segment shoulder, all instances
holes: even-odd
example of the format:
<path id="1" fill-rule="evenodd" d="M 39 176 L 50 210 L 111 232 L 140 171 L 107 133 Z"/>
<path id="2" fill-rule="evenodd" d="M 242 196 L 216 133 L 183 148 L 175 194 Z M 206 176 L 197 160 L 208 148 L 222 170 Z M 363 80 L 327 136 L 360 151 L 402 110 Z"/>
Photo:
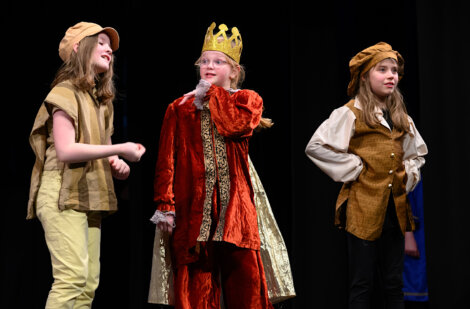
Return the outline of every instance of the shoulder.
<path id="1" fill-rule="evenodd" d="M 413 137 L 417 135 L 417 129 L 415 124 L 411 116 L 407 115 L 407 117 L 409 124 L 409 134 Z"/>
<path id="2" fill-rule="evenodd" d="M 78 89 L 68 80 L 60 83 L 54 86 L 50 91 L 46 97 L 45 102 L 47 103 L 51 103 L 55 105 L 68 104 L 77 104 L 78 97 L 83 97 L 85 94 L 85 92 Z"/>
<path id="3" fill-rule="evenodd" d="M 261 99 L 262 99 L 260 95 L 256 91 L 249 89 L 237 89 L 236 91 L 235 89 L 233 95 L 236 96 L 250 96 L 255 97 Z"/>
<path id="4" fill-rule="evenodd" d="M 354 99 L 349 100 L 346 104 L 343 105 L 349 108 L 355 108 L 355 105 L 358 104 L 358 101 Z"/>
<path id="5" fill-rule="evenodd" d="M 249 89 L 237 89 L 232 91 L 234 91 L 234 93 L 245 94 L 259 95 L 255 90 Z"/>
<path id="6" fill-rule="evenodd" d="M 408 120 L 411 126 L 412 124 L 414 127 L 414 122 L 411 116 L 407 115 L 406 115 Z"/>
<path id="7" fill-rule="evenodd" d="M 64 81 L 54 86 L 50 91 L 46 99 L 47 100 L 48 98 L 52 98 L 56 95 L 67 98 L 68 97 L 73 97 L 77 91 L 77 90 L 70 81 Z"/>
<path id="8" fill-rule="evenodd" d="M 233 100 L 234 101 L 236 105 L 247 106 L 256 110 L 261 110 L 263 107 L 263 103 L 264 105 L 263 99 L 256 91 L 248 89 L 240 89 L 233 92 L 232 91 L 230 96 L 232 101 Z"/>
<path id="9" fill-rule="evenodd" d="M 56 107 L 64 111 L 68 114 L 73 118 L 78 117 L 78 105 L 77 96 L 78 90 L 68 81 L 64 81 L 54 86 L 48 94 L 44 102 L 49 105 Z"/>
<path id="10" fill-rule="evenodd" d="M 341 108 L 339 108 L 344 110 L 344 112 L 347 112 L 351 114 L 356 118 L 358 117 L 362 110 L 361 104 L 358 99 L 354 99 L 354 98 L 350 100 L 344 105 Z"/>
<path id="11" fill-rule="evenodd" d="M 333 110 L 330 115 L 330 120 L 331 118 L 339 120 L 345 119 L 349 119 L 353 120 L 356 119 L 355 110 L 357 110 L 358 109 L 354 107 L 354 100 L 350 101 L 346 104 L 340 107 Z"/>

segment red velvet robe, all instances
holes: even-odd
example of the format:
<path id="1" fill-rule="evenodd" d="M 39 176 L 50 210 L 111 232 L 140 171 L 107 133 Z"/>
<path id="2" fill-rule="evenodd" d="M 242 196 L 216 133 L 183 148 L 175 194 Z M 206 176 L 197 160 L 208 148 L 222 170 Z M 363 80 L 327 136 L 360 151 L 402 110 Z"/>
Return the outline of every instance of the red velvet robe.
<path id="1" fill-rule="evenodd" d="M 231 243 L 239 247 L 259 250 L 260 244 L 252 186 L 249 173 L 248 154 L 249 139 L 260 121 L 263 105 L 262 99 L 256 92 L 249 90 L 240 90 L 233 94 L 220 87 L 212 85 L 206 95 L 206 103 L 203 111 L 196 109 L 192 98 L 180 106 L 181 98 L 168 105 L 161 132 L 154 187 L 154 199 L 160 211 L 174 211 L 176 215 L 176 226 L 173 232 L 172 249 L 176 267 L 196 261 L 198 257 L 195 249 L 198 241 L 223 241 Z M 217 216 L 213 216 L 213 209 L 219 209 Z M 218 207 L 213 206 L 218 202 Z"/>

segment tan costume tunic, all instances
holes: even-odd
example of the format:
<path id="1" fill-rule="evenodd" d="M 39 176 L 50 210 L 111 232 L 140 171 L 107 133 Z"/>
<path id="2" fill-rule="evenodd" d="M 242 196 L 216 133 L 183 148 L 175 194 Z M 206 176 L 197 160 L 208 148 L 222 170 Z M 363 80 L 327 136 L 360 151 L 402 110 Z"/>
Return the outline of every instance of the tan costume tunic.
<path id="1" fill-rule="evenodd" d="M 58 206 L 60 210 L 73 209 L 81 211 L 117 211 L 117 205 L 110 165 L 107 158 L 99 159 L 80 163 L 66 164 L 57 160 L 52 133 L 52 115 L 55 110 L 60 109 L 73 119 L 76 135 L 75 142 L 101 145 L 109 143 L 113 130 L 113 104 L 100 104 L 92 93 L 85 92 L 77 90 L 68 80 L 55 86 L 46 97 L 37 114 L 30 136 L 30 144 L 36 156 L 31 178 L 30 194 L 28 204 L 27 219 L 36 217 L 35 208 L 36 198 L 40 183 L 42 172 L 46 170 L 60 170 L 62 177 L 62 181 Z"/>

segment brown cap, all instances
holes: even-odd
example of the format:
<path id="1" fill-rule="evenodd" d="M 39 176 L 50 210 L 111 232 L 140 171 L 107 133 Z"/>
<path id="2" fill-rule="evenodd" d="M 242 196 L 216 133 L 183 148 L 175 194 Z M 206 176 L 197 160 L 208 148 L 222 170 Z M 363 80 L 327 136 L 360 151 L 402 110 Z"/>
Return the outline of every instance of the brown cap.
<path id="1" fill-rule="evenodd" d="M 113 52 L 117 50 L 119 46 L 119 36 L 117 32 L 114 28 L 108 27 L 104 27 L 104 28 L 97 24 L 88 22 L 80 22 L 75 25 L 67 29 L 65 34 L 59 45 L 59 56 L 64 62 L 69 59 L 70 56 L 73 49 L 73 44 L 80 42 L 83 38 L 97 34 L 102 32 L 106 33 L 109 37 L 111 42 L 111 47 Z"/>
<path id="2" fill-rule="evenodd" d="M 357 54 L 350 60 L 349 65 L 351 77 L 351 80 L 348 86 L 347 92 L 349 96 L 353 97 L 357 92 L 360 78 L 379 62 L 385 59 L 390 58 L 394 59 L 398 64 L 398 70 L 399 78 L 403 77 L 404 69 L 404 60 L 402 56 L 396 51 L 392 50 L 392 46 L 384 42 L 380 42 L 376 44 L 365 49 Z"/>

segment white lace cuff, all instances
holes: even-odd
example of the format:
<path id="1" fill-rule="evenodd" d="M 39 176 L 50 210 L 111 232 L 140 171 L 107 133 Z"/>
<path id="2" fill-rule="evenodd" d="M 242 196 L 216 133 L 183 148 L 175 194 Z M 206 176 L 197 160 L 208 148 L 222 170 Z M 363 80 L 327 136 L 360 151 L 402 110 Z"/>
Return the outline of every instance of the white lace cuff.
<path id="1" fill-rule="evenodd" d="M 168 212 L 163 212 L 159 210 L 156 210 L 154 214 L 151 218 L 150 221 L 151 221 L 156 224 L 157 224 L 160 222 L 167 222 L 168 224 L 167 216 L 171 215 L 171 216 L 175 217 L 175 212 L 172 211 Z M 173 224 L 173 227 L 175 227 L 175 221 Z"/>
<path id="2" fill-rule="evenodd" d="M 202 110 L 203 108 L 203 104 L 204 98 L 207 92 L 211 86 L 211 83 L 203 79 L 200 79 L 198 84 L 196 87 L 195 100 L 194 98 L 193 104 L 198 108 L 196 109 Z"/>

